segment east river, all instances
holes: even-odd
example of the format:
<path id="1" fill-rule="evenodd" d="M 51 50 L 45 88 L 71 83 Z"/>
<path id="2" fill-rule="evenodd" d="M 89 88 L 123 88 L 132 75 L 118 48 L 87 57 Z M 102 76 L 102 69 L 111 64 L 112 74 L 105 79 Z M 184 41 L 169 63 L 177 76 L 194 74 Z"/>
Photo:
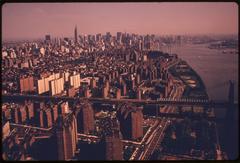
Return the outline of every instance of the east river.
<path id="1" fill-rule="evenodd" d="M 238 54 L 222 53 L 222 50 L 213 49 L 209 49 L 207 44 L 185 44 L 180 46 L 178 45 L 172 46 L 171 53 L 174 53 L 178 55 L 178 57 L 184 60 L 196 71 L 203 81 L 206 87 L 207 94 L 211 100 L 228 100 L 228 92 L 229 86 L 228 81 L 233 80 L 235 84 L 235 91 L 234 93 L 236 102 L 238 99 L 238 65 L 239 61 Z M 236 126 L 233 127 L 236 129 L 235 140 L 235 144 L 238 144 L 238 114 L 238 108 L 237 110 L 235 119 L 236 121 Z M 221 110 L 215 109 L 215 115 L 218 117 L 224 117 L 225 112 Z M 220 141 L 222 138 L 222 133 L 224 133 L 222 124 L 218 124 L 218 128 L 220 132 Z M 169 48 L 163 48 L 162 50 L 166 52 L 170 52 Z M 231 151 L 237 155 L 237 147 L 233 147 L 235 150 Z"/>

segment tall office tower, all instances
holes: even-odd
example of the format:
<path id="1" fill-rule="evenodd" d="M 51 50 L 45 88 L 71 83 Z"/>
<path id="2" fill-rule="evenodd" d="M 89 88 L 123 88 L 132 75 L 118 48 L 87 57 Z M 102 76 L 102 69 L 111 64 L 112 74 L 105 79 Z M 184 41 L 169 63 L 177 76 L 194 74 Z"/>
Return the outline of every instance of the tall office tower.
<path id="1" fill-rule="evenodd" d="M 50 35 L 45 35 L 45 43 L 50 43 L 51 42 L 51 38 Z"/>
<path id="2" fill-rule="evenodd" d="M 78 44 L 78 37 L 77 30 L 77 26 L 75 26 L 74 33 L 74 38 L 75 44 Z"/>
<path id="3" fill-rule="evenodd" d="M 84 103 L 79 103 L 77 106 L 76 104 L 75 113 L 77 121 L 77 131 L 80 133 L 89 134 L 91 130 L 92 132 L 94 129 L 94 112 L 92 107 L 90 103 L 86 101 L 82 102 Z"/>
<path id="4" fill-rule="evenodd" d="M 61 39 L 60 38 L 56 38 L 56 42 L 57 46 L 60 46 L 61 44 Z"/>
<path id="5" fill-rule="evenodd" d="M 142 107 L 134 107 L 130 105 L 126 104 L 121 106 L 120 106 L 117 113 L 117 116 L 120 122 L 120 129 L 124 139 L 130 139 L 135 140 L 142 137 L 143 135 L 143 128 L 142 126 L 143 122 L 143 118 Z"/>
<path id="6" fill-rule="evenodd" d="M 96 41 L 100 41 L 101 39 L 101 34 L 99 33 L 100 34 L 96 34 Z"/>
<path id="7" fill-rule="evenodd" d="M 121 32 L 117 32 L 117 40 L 121 45 L 122 41 L 122 33 Z"/>
<path id="8" fill-rule="evenodd" d="M 139 50 L 142 51 L 144 47 L 144 44 L 142 40 L 140 40 L 139 43 Z"/>
<path id="9" fill-rule="evenodd" d="M 65 117 L 64 117 L 60 115 L 57 120 L 55 128 L 55 133 L 57 149 L 57 159 L 60 160 L 70 160 L 75 154 L 77 147 L 77 125 L 75 116 L 71 113 L 70 113 Z"/>
<path id="10" fill-rule="evenodd" d="M 106 32 L 106 41 L 110 42 L 111 38 L 111 33 L 110 32 Z"/>
<path id="11" fill-rule="evenodd" d="M 122 138 L 119 128 L 119 123 L 116 117 L 112 118 L 110 118 L 107 120 L 109 125 L 108 124 L 109 128 L 105 128 L 104 131 L 103 141 L 104 147 L 105 159 L 108 160 L 123 160 L 123 145 L 121 140 Z"/>

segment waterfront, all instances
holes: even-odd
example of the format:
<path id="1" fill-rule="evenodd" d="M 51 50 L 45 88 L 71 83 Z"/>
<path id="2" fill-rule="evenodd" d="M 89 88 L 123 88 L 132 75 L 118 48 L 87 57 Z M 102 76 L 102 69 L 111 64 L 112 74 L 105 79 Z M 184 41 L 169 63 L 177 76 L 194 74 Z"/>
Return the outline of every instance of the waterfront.
<path id="1" fill-rule="evenodd" d="M 238 55 L 234 54 L 225 54 L 220 51 L 215 49 L 211 49 L 207 48 L 207 44 L 184 44 L 181 46 L 176 46 L 172 47 L 172 53 L 176 53 L 179 57 L 187 62 L 199 75 L 202 79 L 205 84 L 210 99 L 217 100 L 227 100 L 228 94 L 228 81 L 233 79 L 236 84 L 235 87 L 235 100 L 239 99 L 238 98 L 238 91 L 237 87 L 238 79 Z"/>
<path id="2" fill-rule="evenodd" d="M 220 50 L 212 49 L 207 48 L 208 44 L 184 44 L 180 46 L 174 46 L 171 48 L 171 52 L 177 54 L 179 58 L 184 60 L 196 71 L 203 81 L 205 85 L 209 99 L 216 100 L 227 100 L 228 96 L 228 92 L 229 86 L 228 81 L 233 80 L 235 84 L 234 98 L 236 102 L 238 99 L 238 54 L 229 54 L 224 53 Z M 235 121 L 237 125 L 233 126 L 236 132 L 233 142 L 238 142 L 238 114 L 239 116 L 238 109 L 235 115 Z M 223 137 L 224 131 L 223 124 L 217 124 L 220 135 L 220 142 L 223 143 Z M 225 111 L 217 109 L 214 109 L 216 117 L 223 118 L 225 115 Z M 238 143 L 234 143 L 235 145 L 230 155 L 234 157 L 238 153 L 237 146 Z M 163 51 L 167 51 L 166 47 Z"/>
<path id="3" fill-rule="evenodd" d="M 228 92 L 229 86 L 228 81 L 232 79 L 235 83 L 235 91 L 234 93 L 235 97 L 235 101 L 238 100 L 238 54 L 224 54 L 221 50 L 211 49 L 208 48 L 208 44 L 183 44 L 180 46 L 172 46 L 171 52 L 177 54 L 180 58 L 184 60 L 196 71 L 203 81 L 206 87 L 207 92 L 209 99 L 216 100 L 227 100 L 228 96 Z M 217 117 L 224 117 L 224 112 L 215 110 Z M 166 52 L 168 48 L 161 49 Z"/>

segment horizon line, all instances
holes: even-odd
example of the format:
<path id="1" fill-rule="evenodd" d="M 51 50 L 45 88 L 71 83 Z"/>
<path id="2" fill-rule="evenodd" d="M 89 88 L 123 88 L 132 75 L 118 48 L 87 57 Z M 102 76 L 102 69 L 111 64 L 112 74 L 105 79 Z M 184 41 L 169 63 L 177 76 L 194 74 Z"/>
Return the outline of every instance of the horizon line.
<path id="1" fill-rule="evenodd" d="M 230 35 L 238 35 L 238 33 L 194 33 L 190 34 L 185 33 L 179 34 L 150 34 L 152 33 L 146 34 L 142 34 L 131 32 L 124 32 L 118 31 L 122 33 L 132 34 L 141 35 L 139 36 L 154 35 L 159 37 L 163 36 L 167 37 L 168 36 L 178 36 L 176 35 L 185 36 L 202 36 L 206 35 L 213 36 Z M 45 34 L 45 35 L 38 37 L 34 37 L 18 38 L 2 38 L 2 42 L 20 41 L 31 40 L 36 40 L 45 39 L 46 34 L 47 35 L 50 35 L 52 40 L 52 38 L 64 38 L 66 37 L 69 38 L 74 38 L 74 34 L 73 36 L 60 36 L 52 35 L 48 33 Z M 98 35 L 96 34 L 106 35 L 107 32 L 103 33 L 99 32 L 100 33 L 90 34 L 78 34 L 82 36 L 85 35 Z M 115 36 L 117 32 L 114 32 L 114 35 L 111 36 Z M 111 31 L 110 34 L 112 34 Z"/>

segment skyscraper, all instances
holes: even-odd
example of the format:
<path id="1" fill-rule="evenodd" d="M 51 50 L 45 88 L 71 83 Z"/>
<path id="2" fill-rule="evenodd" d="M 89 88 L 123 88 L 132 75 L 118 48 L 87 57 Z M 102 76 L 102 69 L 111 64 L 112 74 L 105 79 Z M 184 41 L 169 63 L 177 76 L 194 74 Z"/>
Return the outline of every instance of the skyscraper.
<path id="1" fill-rule="evenodd" d="M 78 42 L 78 37 L 77 30 L 77 26 L 75 26 L 74 33 L 74 39 L 76 45 Z"/>
<path id="2" fill-rule="evenodd" d="M 122 33 L 121 32 L 117 32 L 117 41 L 120 43 L 122 43 Z"/>
<path id="3" fill-rule="evenodd" d="M 48 43 L 48 45 L 51 41 L 51 36 L 49 35 L 45 35 L 45 43 Z"/>

